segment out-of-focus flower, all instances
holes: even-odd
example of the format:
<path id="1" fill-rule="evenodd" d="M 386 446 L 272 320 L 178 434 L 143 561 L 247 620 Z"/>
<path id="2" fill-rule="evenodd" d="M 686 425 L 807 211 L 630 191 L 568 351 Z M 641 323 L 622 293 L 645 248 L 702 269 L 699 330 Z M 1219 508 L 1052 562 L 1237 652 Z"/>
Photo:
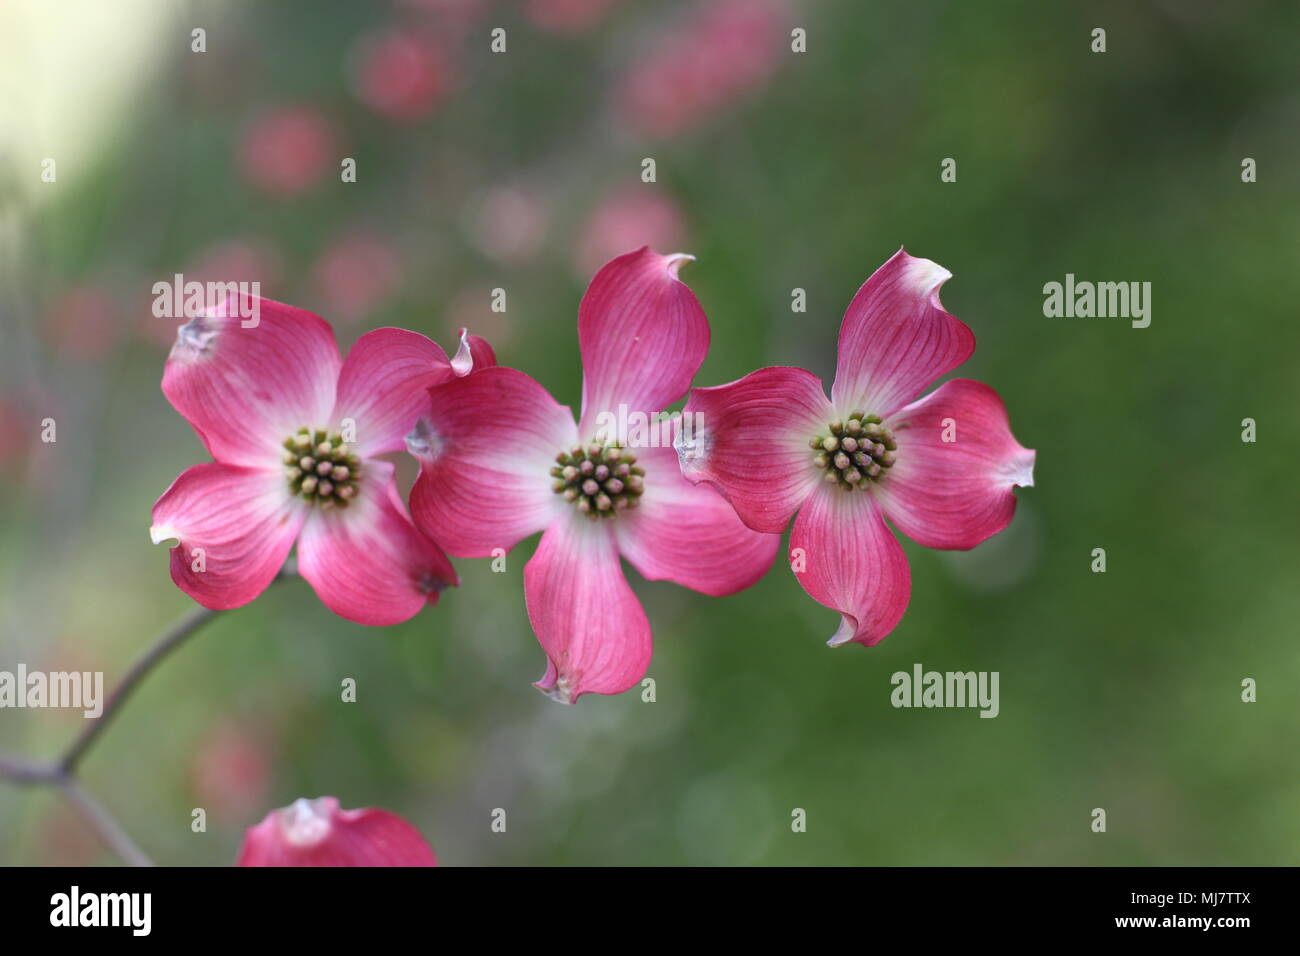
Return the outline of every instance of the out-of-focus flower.
<path id="1" fill-rule="evenodd" d="M 265 805 L 270 785 L 272 757 L 268 751 L 265 732 L 254 733 L 251 728 L 235 721 L 226 721 L 218 725 L 198 743 L 191 772 L 194 790 L 204 806 L 215 816 L 229 820 L 244 819 L 258 808 Z"/>
<path id="2" fill-rule="evenodd" d="M 589 30 L 604 17 L 613 4 L 613 0 L 525 0 L 523 12 L 533 25 L 541 29 L 559 33 L 576 34 Z"/>
<path id="3" fill-rule="evenodd" d="M 103 359 L 118 341 L 118 328 L 114 298 L 107 288 L 92 281 L 76 284 L 56 295 L 46 311 L 44 329 L 49 339 L 59 354 L 75 361 L 88 363 Z"/>
<path id="4" fill-rule="evenodd" d="M 391 120 L 401 123 L 413 123 L 425 118 L 445 100 L 453 84 L 452 65 L 443 50 L 430 38 L 396 29 L 390 29 L 361 38 L 353 53 L 351 74 L 354 93 L 362 103 Z"/>
<path id="5" fill-rule="evenodd" d="M 422 466 L 411 496 L 412 516 L 455 556 L 488 557 L 540 531 L 543 539 L 523 572 L 528 615 L 549 662 L 538 687 L 558 701 L 570 704 L 586 693 L 617 694 L 642 679 L 651 657 L 651 633 L 646 614 L 622 573 L 620 555 L 651 580 L 671 580 L 708 595 L 730 594 L 752 585 L 772 564 L 780 538 L 747 529 L 722 497 L 683 479 L 671 446 L 672 429 L 662 427 L 657 416 L 683 395 L 707 353 L 709 332 L 706 316 L 689 288 L 676 277 L 685 255 L 661 256 L 645 248 L 611 261 L 595 275 L 579 307 L 578 330 L 584 369 L 583 401 L 580 424 L 533 379 L 514 368 L 492 367 L 430 389 L 430 398 L 406 445 Z"/>
<path id="6" fill-rule="evenodd" d="M 463 334 L 456 358 L 451 360 L 433 341 L 405 329 L 379 329 L 362 336 L 342 362 L 330 325 L 312 313 L 256 297 L 236 295 L 181 327 L 165 367 L 162 389 L 174 408 L 190 422 L 215 461 L 185 470 L 154 505 L 151 537 L 155 544 L 172 539 L 171 575 L 178 586 L 202 605 L 216 609 L 238 607 L 256 598 L 276 575 L 296 541 L 299 572 L 331 611 L 361 624 L 385 625 L 407 620 L 458 580 L 442 549 L 413 526 L 395 486 L 393 464 L 375 456 L 403 448 L 403 439 L 427 404 L 427 387 L 494 360 L 486 343 Z"/>
<path id="7" fill-rule="evenodd" d="M 314 282 L 321 291 L 330 313 L 346 323 L 358 321 L 385 303 L 401 286 L 403 273 L 400 253 L 390 241 L 375 233 L 359 231 L 345 234 L 333 240 L 320 256 L 312 270 Z"/>
<path id="8" fill-rule="evenodd" d="M 473 208 L 470 229 L 475 245 L 488 256 L 501 262 L 516 263 L 526 261 L 538 252 L 545 240 L 547 224 L 546 211 L 534 193 L 520 187 L 507 186 L 490 189 Z"/>
<path id="9" fill-rule="evenodd" d="M 38 419 L 29 422 L 16 401 L 0 393 L 0 470 L 11 473 L 17 470 L 16 463 L 22 459 L 29 443 L 38 440 L 39 434 L 35 428 Z"/>
<path id="10" fill-rule="evenodd" d="M 956 378 L 916 401 L 922 389 L 966 360 L 976 347 L 971 329 L 943 309 L 937 291 L 952 274 L 930 260 L 910 257 L 902 248 L 862 285 L 847 309 L 840 329 L 837 372 L 829 401 L 819 378 L 802 368 L 764 368 L 728 385 L 693 390 L 685 411 L 697 413 L 704 428 L 678 446 L 682 471 L 691 481 L 710 483 L 723 492 L 749 528 L 779 534 L 797 511 L 790 542 L 792 568 L 804 589 L 818 602 L 842 613 L 842 623 L 828 643 L 873 645 L 889 634 L 903 617 L 910 595 L 910 572 L 902 547 L 883 519 L 924 547 L 968 550 L 1008 526 L 1016 507 L 1013 486 L 1032 486 L 1035 451 L 1023 448 L 1011 434 L 1005 407 L 994 390 L 978 382 Z"/>
<path id="11" fill-rule="evenodd" d="M 338 162 L 337 135 L 329 119 L 317 108 L 310 106 L 289 106 L 275 109 L 260 116 L 247 128 L 239 145 L 239 164 L 245 178 L 254 186 L 268 195 L 285 198 L 301 195 L 319 183 Z"/>
<path id="12" fill-rule="evenodd" d="M 271 811 L 262 822 L 247 830 L 235 865 L 242 867 L 363 867 L 372 866 L 421 867 L 438 865 L 434 852 L 415 826 L 396 814 L 377 808 L 341 810 L 335 797 L 321 797 L 314 800 L 300 799 L 287 807 Z"/>
<path id="13" fill-rule="evenodd" d="M 679 248 L 686 244 L 686 226 L 681 209 L 672 197 L 653 187 L 642 185 L 618 190 L 601 201 L 582 228 L 575 248 L 575 263 L 580 275 L 589 275 L 622 250 L 648 245 L 654 248 Z"/>
<path id="14" fill-rule="evenodd" d="M 670 136 L 692 128 L 766 83 L 774 72 L 785 47 L 784 17 L 785 5 L 781 0 L 712 0 L 693 12 L 689 20 L 672 32 L 632 66 L 619 85 L 616 99 L 621 115 L 635 128 L 651 136 Z"/>

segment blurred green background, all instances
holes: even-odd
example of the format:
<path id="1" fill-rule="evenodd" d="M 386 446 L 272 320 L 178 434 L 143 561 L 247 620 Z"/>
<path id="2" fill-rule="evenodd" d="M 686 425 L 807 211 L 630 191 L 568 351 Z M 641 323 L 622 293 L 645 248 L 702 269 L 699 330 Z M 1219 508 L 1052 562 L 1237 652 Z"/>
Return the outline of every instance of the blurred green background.
<path id="1" fill-rule="evenodd" d="M 534 541 L 511 553 L 508 574 L 460 560 L 462 586 L 400 628 L 366 629 L 332 616 L 300 580 L 278 585 L 245 609 L 224 613 L 153 674 L 85 763 L 84 780 L 158 863 L 229 865 L 244 828 L 301 795 L 390 808 L 417 823 L 447 864 L 1300 864 L 1297 445 L 1300 440 L 1298 7 L 1289 3 L 634 2 L 609 0 L 191 3 L 10 3 L 0 15 L 4 114 L 0 178 L 0 668 L 102 669 L 110 685 L 159 630 L 190 608 L 147 535 L 151 502 L 204 450 L 158 389 L 174 323 L 150 315 L 151 285 L 173 276 L 262 281 L 262 293 L 324 314 L 346 346 L 368 328 L 400 324 L 450 345 L 466 324 L 575 408 L 581 388 L 575 317 L 584 282 L 603 259 L 645 243 L 699 257 L 682 274 L 709 313 L 714 343 L 696 384 L 721 384 L 766 364 L 800 364 L 831 380 L 838 321 L 856 286 L 901 245 L 952 270 L 943 303 L 976 332 L 978 352 L 960 371 L 999 390 L 1019 441 L 1039 451 L 1036 475 L 1009 530 L 969 554 L 907 548 L 914 581 L 909 614 L 879 647 L 826 648 L 838 616 L 808 598 L 781 562 L 752 590 L 719 601 L 629 574 L 655 629 L 656 703 L 634 692 L 560 708 L 528 686 L 545 668 L 523 610 L 521 572 Z M 116 861 L 53 792 L 0 785 L 0 863 L 108 863 Z M 924 668 L 1001 672 L 1001 715 L 890 707 L 891 673 Z M 1078 279 L 1152 282 L 1152 323 L 1043 317 L 1043 284 Z M 68 712 L 0 710 L 0 752 L 53 756 L 84 722 Z M 340 183 L 340 157 L 357 159 L 357 182 Z M 208 833 L 191 833 L 191 808 L 208 810 Z M 41 158 L 57 159 L 57 183 L 40 182 Z M 807 29 L 807 53 L 790 52 L 792 28 Z M 494 287 L 508 290 L 508 312 L 489 311 Z M 44 417 L 57 419 L 57 443 L 39 442 Z M 807 289 L 808 313 L 790 312 L 794 287 Z M 1257 160 L 1258 183 L 1241 182 L 1242 158 Z M 507 52 L 490 53 L 492 28 L 506 29 Z M 1258 421 L 1257 443 L 1239 440 L 1244 417 Z M 656 159 L 657 183 L 640 181 L 642 158 Z M 1258 703 L 1240 701 L 1245 677 L 1258 681 Z M 1107 833 L 1090 831 L 1094 807 L 1107 809 Z M 358 681 L 356 704 L 338 698 L 345 677 Z M 939 181 L 944 157 L 957 160 L 957 182 Z M 493 809 L 507 810 L 507 833 L 490 832 Z M 1107 573 L 1089 571 L 1096 547 L 1107 549 Z M 1095 26 L 1107 30 L 1107 52 L 1090 52 Z M 807 811 L 807 833 L 791 832 L 792 809 Z M 191 52 L 193 28 L 206 29 L 206 53 Z"/>

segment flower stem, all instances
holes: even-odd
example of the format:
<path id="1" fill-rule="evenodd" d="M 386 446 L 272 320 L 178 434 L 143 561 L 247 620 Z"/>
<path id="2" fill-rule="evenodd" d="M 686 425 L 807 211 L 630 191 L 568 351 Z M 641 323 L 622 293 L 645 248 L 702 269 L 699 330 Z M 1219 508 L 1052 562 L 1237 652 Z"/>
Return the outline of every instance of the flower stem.
<path id="1" fill-rule="evenodd" d="M 153 862 L 135 843 L 111 814 L 73 777 L 67 775 L 58 786 L 79 813 L 95 830 L 106 845 L 131 866 L 144 867 L 154 866 Z"/>
<path id="2" fill-rule="evenodd" d="M 167 631 L 142 654 L 110 695 L 100 716 L 89 723 L 68 748 L 56 765 L 64 775 L 71 775 L 87 751 L 148 673 L 167 655 L 219 612 L 198 606 L 193 609 Z"/>
<path id="3" fill-rule="evenodd" d="M 102 713 L 77 736 L 59 758 L 50 762 L 36 762 L 0 754 L 0 779 L 19 784 L 49 785 L 58 787 L 83 818 L 94 828 L 105 844 L 131 866 L 153 866 L 152 862 L 131 839 L 109 811 L 81 786 L 76 777 L 76 771 L 90 748 L 143 680 L 165 657 L 220 612 L 202 607 L 195 607 L 158 637 L 134 663 L 106 700 Z M 290 558 L 274 580 L 278 581 L 296 576 L 296 563 Z"/>

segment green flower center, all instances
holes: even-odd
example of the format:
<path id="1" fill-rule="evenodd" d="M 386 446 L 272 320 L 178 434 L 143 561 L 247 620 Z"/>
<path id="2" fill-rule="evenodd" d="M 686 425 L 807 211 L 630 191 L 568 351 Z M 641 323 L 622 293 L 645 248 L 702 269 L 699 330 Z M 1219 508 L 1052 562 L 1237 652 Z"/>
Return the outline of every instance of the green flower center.
<path id="1" fill-rule="evenodd" d="M 574 502 L 578 511 L 593 518 L 611 518 L 620 511 L 637 507 L 644 488 L 644 469 L 636 464 L 636 457 L 631 451 L 616 444 L 607 445 L 593 444 L 587 447 L 577 446 L 556 456 L 556 466 L 549 472 L 554 479 L 553 490 L 567 501 Z"/>
<path id="2" fill-rule="evenodd" d="M 359 489 L 361 462 L 344 441 L 339 433 L 313 430 L 303 427 L 284 441 L 285 453 L 283 459 L 290 488 L 293 494 L 302 498 L 310 504 L 318 504 L 323 508 L 346 508 L 355 497 Z"/>
<path id="3" fill-rule="evenodd" d="M 897 444 L 893 432 L 882 424 L 879 417 L 855 411 L 846 421 L 832 421 L 827 427 L 827 434 L 813 437 L 809 446 L 815 450 L 813 462 L 818 469 L 824 471 L 824 480 L 850 491 L 857 487 L 869 487 L 871 483 L 881 481 L 896 461 Z"/>

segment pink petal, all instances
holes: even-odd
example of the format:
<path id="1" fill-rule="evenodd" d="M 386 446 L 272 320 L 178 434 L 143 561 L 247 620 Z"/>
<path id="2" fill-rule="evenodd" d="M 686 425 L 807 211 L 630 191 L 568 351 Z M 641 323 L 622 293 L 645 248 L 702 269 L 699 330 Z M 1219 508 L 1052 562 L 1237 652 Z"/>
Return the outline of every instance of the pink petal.
<path id="1" fill-rule="evenodd" d="M 562 703 L 574 703 L 585 693 L 617 694 L 629 688 L 644 676 L 651 656 L 651 632 L 645 612 L 624 577 L 613 533 L 608 521 L 590 519 L 572 511 L 554 522 L 545 532 L 537 550 L 524 569 L 525 594 L 529 618 L 548 659 L 548 670 L 536 686 Z"/>
<path id="2" fill-rule="evenodd" d="M 676 453 L 670 448 L 637 448 L 637 463 L 645 469 L 645 490 L 636 509 L 619 513 L 612 521 L 620 552 L 649 580 L 669 580 L 703 593 L 716 596 L 731 594 L 751 586 L 769 570 L 780 544 L 780 535 L 756 532 L 742 523 L 732 506 L 712 487 L 691 484 L 681 474 Z"/>
<path id="3" fill-rule="evenodd" d="M 579 430 L 585 441 L 594 436 L 600 412 L 617 413 L 621 404 L 630 412 L 653 413 L 664 410 L 684 395 L 708 350 L 710 332 L 705 314 L 690 289 L 677 278 L 677 271 L 689 255 L 661 256 L 644 247 L 610 261 L 596 273 L 583 298 L 579 309 L 579 337 L 584 369 L 582 419 Z"/>
<path id="4" fill-rule="evenodd" d="M 351 418 L 355 428 L 354 451 L 363 458 L 404 449 L 404 439 L 428 402 L 427 388 L 454 377 L 452 366 L 442 348 L 426 337 L 403 329 L 383 328 L 366 333 L 354 345 L 343 364 L 338 383 L 338 396 L 330 423 L 336 426 Z"/>
<path id="5" fill-rule="evenodd" d="M 364 625 L 381 626 L 407 621 L 427 604 L 436 604 L 442 589 L 459 583 L 454 570 L 443 551 L 413 525 L 397 492 L 392 463 L 372 458 L 364 462 L 360 489 L 348 508 L 324 510 L 315 505 L 303 527 L 298 546 L 298 569 L 326 606 L 340 616 Z"/>
<path id="6" fill-rule="evenodd" d="M 963 550 L 972 548 L 1009 525 L 1016 508 L 1013 486 L 1032 486 L 1035 451 L 1023 448 L 1011 434 L 1005 407 L 994 389 L 975 381 L 954 378 L 924 398 L 898 411 L 886 421 L 898 442 L 897 461 L 874 490 L 887 517 L 906 535 L 926 547 Z M 945 433 L 956 440 L 945 443 Z"/>
<path id="7" fill-rule="evenodd" d="M 335 400 L 335 388 L 341 363 L 331 328 L 324 320 L 305 310 L 250 296 L 238 301 L 234 296 L 218 314 L 196 317 L 180 328 L 165 367 L 162 389 L 174 408 L 192 424 L 214 459 L 227 464 L 263 467 L 278 463 L 283 453 L 280 443 L 303 426 L 315 428 L 325 425 Z M 235 305 L 239 301 L 259 312 L 256 326 L 244 327 Z"/>
<path id="8" fill-rule="evenodd" d="M 798 514 L 790 537 L 791 562 L 801 586 L 818 602 L 842 613 L 842 624 L 828 643 L 834 647 L 851 641 L 873 645 L 888 635 L 902 618 L 910 597 L 910 575 L 906 557 L 896 537 L 885 525 L 879 508 L 868 491 L 848 491 L 822 483 Z"/>
<path id="9" fill-rule="evenodd" d="M 246 831 L 236 865 L 242 867 L 437 866 L 433 850 L 413 825 L 395 814 L 379 808 L 340 810 L 338 800 L 332 797 L 322 797 L 315 800 L 300 799 L 290 806 L 272 811 L 262 822 Z"/>
<path id="10" fill-rule="evenodd" d="M 693 483 L 710 482 L 730 501 L 746 525 L 760 532 L 779 533 L 822 478 L 814 465 L 810 440 L 825 431 L 835 414 L 817 377 L 803 369 L 787 367 L 763 368 L 737 381 L 721 386 L 693 389 L 682 418 L 694 426 L 693 437 L 683 430 L 676 441 L 682 474 Z"/>
<path id="11" fill-rule="evenodd" d="M 859 411 L 884 417 L 920 394 L 925 387 L 969 358 L 976 346 L 972 331 L 963 323 L 942 309 L 938 289 L 952 274 L 930 260 L 911 257 L 902 248 L 869 278 L 855 295 L 844 316 L 839 337 L 837 373 L 831 397 L 842 414 Z"/>
<path id="12" fill-rule="evenodd" d="M 555 455 L 575 445 L 578 435 L 569 409 L 556 403 L 542 386 L 521 371 L 494 365 L 429 390 L 429 404 L 407 439 L 407 448 L 420 462 L 421 470 L 411 494 L 411 512 L 418 526 L 456 557 L 489 557 L 497 547 L 507 551 L 523 538 L 547 528 L 565 504 L 552 490 Z"/>
<path id="13" fill-rule="evenodd" d="M 170 549 L 171 575 L 177 586 L 206 608 L 221 609 L 237 608 L 255 599 L 275 577 L 287 557 L 305 517 L 305 507 L 290 494 L 286 478 L 280 470 L 257 470 L 206 462 L 187 469 L 154 504 L 150 534 L 155 544 L 175 538 L 179 543 Z"/>

